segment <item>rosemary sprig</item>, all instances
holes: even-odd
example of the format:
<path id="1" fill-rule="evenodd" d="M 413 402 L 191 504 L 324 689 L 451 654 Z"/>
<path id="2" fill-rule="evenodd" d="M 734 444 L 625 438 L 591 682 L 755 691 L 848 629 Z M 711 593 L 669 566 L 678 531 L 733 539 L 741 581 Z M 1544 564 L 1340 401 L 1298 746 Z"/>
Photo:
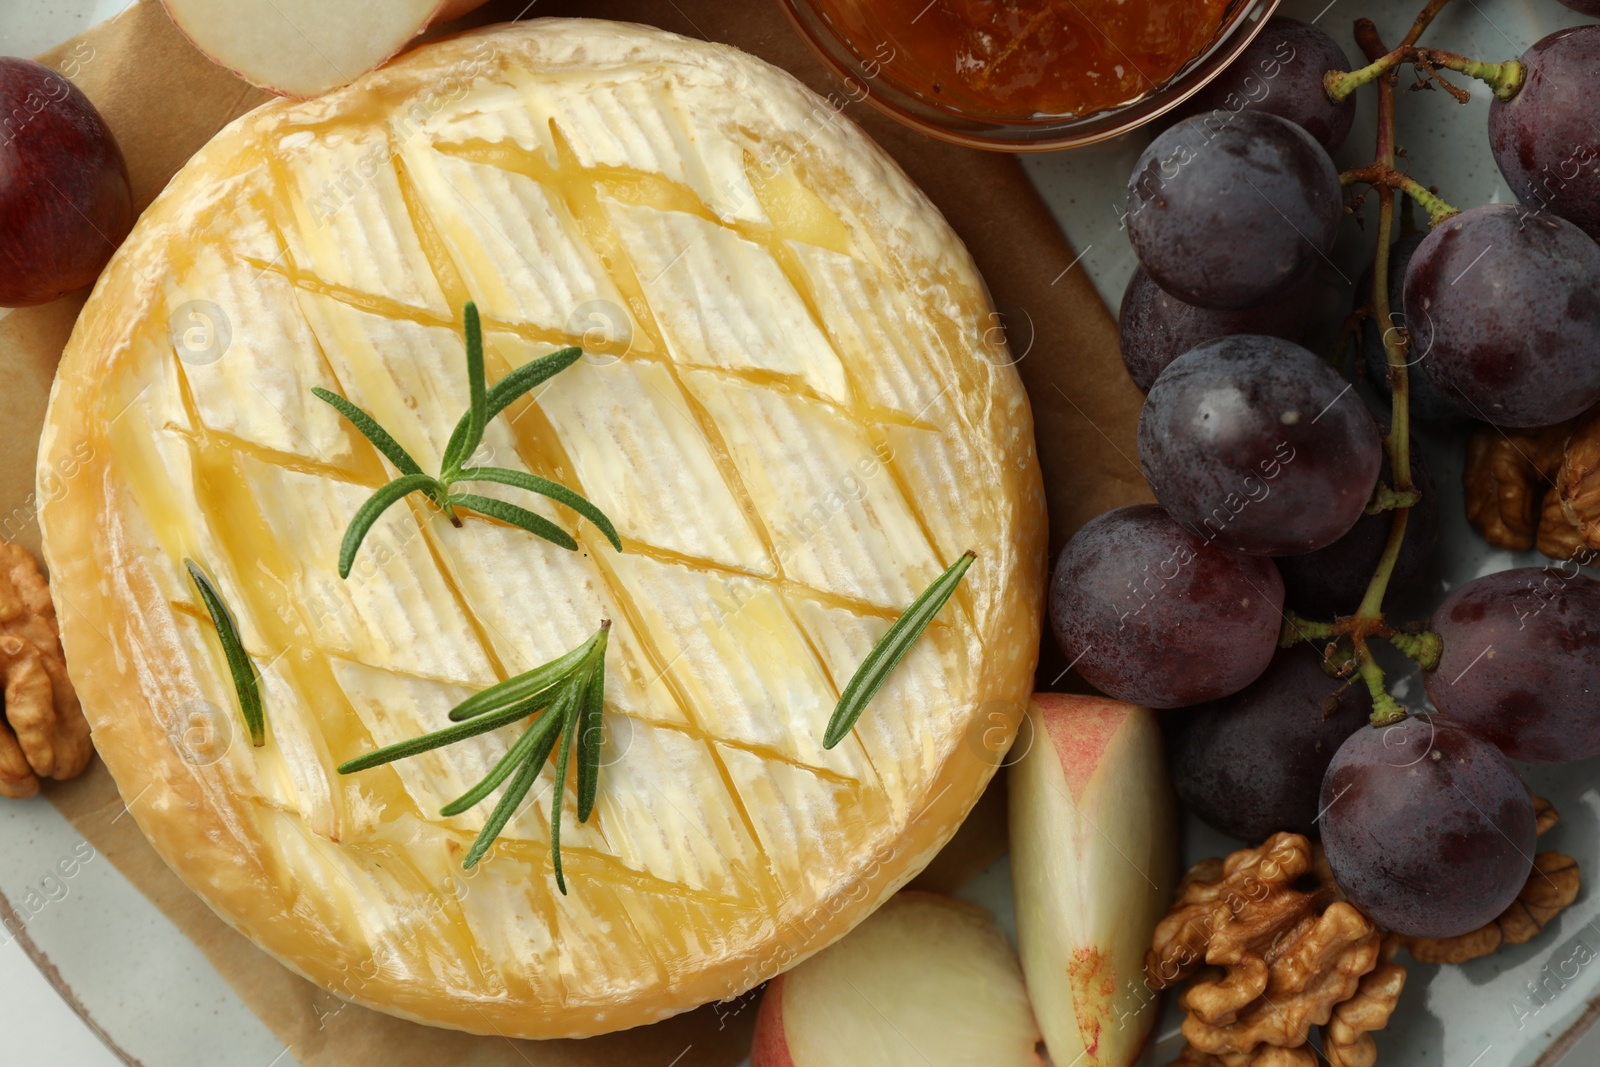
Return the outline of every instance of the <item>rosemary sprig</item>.
<path id="1" fill-rule="evenodd" d="M 871 700 L 951 596 L 975 558 L 975 553 L 969 550 L 913 601 L 868 654 L 843 691 L 824 734 L 824 749 L 832 749 L 849 734 Z"/>
<path id="2" fill-rule="evenodd" d="M 468 698 L 450 712 L 453 725 L 366 753 L 339 766 L 339 774 L 354 773 L 445 746 L 533 716 L 538 716 L 483 780 L 440 810 L 441 817 L 456 816 L 480 803 L 509 778 L 508 785 L 464 859 L 463 869 L 471 869 L 482 859 L 521 804 L 553 752 L 556 757 L 556 791 L 552 801 L 551 844 L 554 870 L 560 892 L 567 893 L 560 852 L 561 804 L 571 758 L 576 750 L 578 821 L 588 822 L 597 796 L 603 709 L 604 667 L 610 624 L 607 619 L 586 643 L 555 660 L 501 682 Z"/>
<path id="3" fill-rule="evenodd" d="M 210 580 L 196 563 L 186 558 L 184 563 L 215 626 L 233 681 L 241 712 L 254 747 L 262 747 L 264 743 L 264 712 L 257 679 L 253 666 L 242 644 L 233 615 Z"/>
<path id="4" fill-rule="evenodd" d="M 318 386 L 312 393 L 335 408 L 401 472 L 400 476 L 377 490 L 357 511 L 342 540 L 338 573 L 347 579 L 365 535 L 388 508 L 413 492 L 422 492 L 459 528 L 458 508 L 483 514 L 517 526 L 571 551 L 577 548 L 576 541 L 557 525 L 529 510 L 507 502 L 475 494 L 450 492 L 457 482 L 493 482 L 524 489 L 553 500 L 579 513 L 595 525 L 619 553 L 623 548 L 613 523 L 593 504 L 566 486 L 526 472 L 494 467 L 462 467 L 480 445 L 488 423 L 515 400 L 577 361 L 583 352 L 572 346 L 524 364 L 490 387 L 486 384 L 481 323 L 475 303 L 469 302 L 464 306 L 463 323 L 467 354 L 470 406 L 458 421 L 442 457 L 439 476 L 425 474 L 412 456 L 369 414 L 345 398 Z"/>

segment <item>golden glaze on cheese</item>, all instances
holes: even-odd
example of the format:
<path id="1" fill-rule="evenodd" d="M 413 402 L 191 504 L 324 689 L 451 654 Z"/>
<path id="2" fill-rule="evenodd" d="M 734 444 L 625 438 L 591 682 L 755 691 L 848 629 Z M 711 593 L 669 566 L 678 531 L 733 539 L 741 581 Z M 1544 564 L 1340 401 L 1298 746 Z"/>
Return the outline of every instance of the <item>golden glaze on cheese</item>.
<path id="1" fill-rule="evenodd" d="M 229 922 L 300 974 L 361 1003 L 434 1024 L 527 1037 L 579 1036 L 636 1025 L 743 991 L 838 938 L 932 857 L 991 777 L 996 725 L 1012 729 L 1030 691 L 1044 571 L 1044 516 L 1029 411 L 967 254 L 940 216 L 874 145 L 786 75 L 734 50 L 621 24 L 548 19 L 436 43 L 318 102 L 272 102 L 219 133 L 152 206 L 102 278 L 63 357 L 40 458 L 46 544 L 70 663 L 99 747 L 142 829 L 181 877 Z M 445 820 L 436 811 L 484 775 L 521 727 L 350 777 L 333 768 L 360 752 L 435 728 L 465 695 L 574 647 L 610 617 L 606 747 L 596 817 L 578 826 L 568 788 L 563 849 L 570 895 L 555 892 L 548 843 L 553 767 L 482 866 L 463 874 L 459 861 L 493 803 Z M 614 518 L 626 545 L 621 555 L 569 511 L 540 507 L 581 541 L 572 554 L 511 527 L 472 518 L 456 530 L 417 497 L 390 511 L 369 536 L 348 582 L 336 577 L 338 540 L 359 503 L 393 472 L 310 388 L 323 385 L 367 408 L 431 471 L 467 398 L 459 309 L 471 297 L 485 314 L 490 381 L 553 347 L 582 342 L 591 354 L 493 422 L 484 441 L 496 465 L 532 470 L 576 487 Z M 824 752 L 819 742 L 840 688 L 898 611 L 968 547 L 979 557 L 953 601 L 841 746 Z M 269 742 L 249 747 L 219 647 L 180 564 L 186 555 L 206 565 L 234 610 L 263 681 Z"/>

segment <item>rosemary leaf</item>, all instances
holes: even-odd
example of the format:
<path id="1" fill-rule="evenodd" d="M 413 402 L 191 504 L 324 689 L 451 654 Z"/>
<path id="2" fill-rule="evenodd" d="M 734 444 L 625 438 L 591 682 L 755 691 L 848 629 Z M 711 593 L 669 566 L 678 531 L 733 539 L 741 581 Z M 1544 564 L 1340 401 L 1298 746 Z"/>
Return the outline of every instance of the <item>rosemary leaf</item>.
<path id="1" fill-rule="evenodd" d="M 968 551 L 925 590 L 892 625 L 863 661 L 844 690 L 826 729 L 823 743 L 825 749 L 832 749 L 850 732 L 873 697 L 951 596 L 975 558 L 975 553 Z"/>
<path id="2" fill-rule="evenodd" d="M 569 550 L 577 550 L 577 545 L 574 539 L 562 529 L 543 517 L 520 506 L 496 499 L 470 494 L 451 494 L 448 498 L 448 504 L 486 515 L 514 525 Z"/>
<path id="3" fill-rule="evenodd" d="M 569 550 L 578 548 L 575 539 L 555 524 L 524 507 L 472 494 L 450 495 L 450 485 L 464 478 L 507 484 L 541 494 L 578 512 L 599 528 L 618 552 L 622 551 L 621 541 L 611 520 L 583 496 L 555 482 L 531 474 L 492 467 L 463 472 L 462 466 L 480 446 L 489 422 L 510 403 L 581 358 L 582 350 L 571 346 L 524 364 L 489 388 L 486 383 L 482 324 L 475 302 L 467 301 L 462 309 L 470 400 L 469 409 L 458 421 L 445 448 L 438 478 L 427 476 L 404 448 L 367 413 L 346 399 L 320 387 L 311 391 L 341 413 L 401 471 L 401 476 L 376 492 L 359 510 L 343 536 L 338 573 L 347 579 L 363 539 L 384 510 L 412 491 L 423 491 L 458 527 L 462 525 L 454 509 L 458 506 L 508 522 Z"/>
<path id="4" fill-rule="evenodd" d="M 604 513 L 580 494 L 556 482 L 526 472 L 493 467 L 462 469 L 455 477 L 455 481 L 486 481 L 522 488 L 556 501 L 576 511 L 596 526 L 618 552 L 624 551 L 614 525 Z"/>
<path id="5" fill-rule="evenodd" d="M 497 729 L 528 717 L 550 706 L 558 694 L 547 690 L 533 699 L 478 716 L 464 722 L 437 730 L 366 753 L 341 764 L 337 769 L 340 774 L 351 774 L 442 747 Z"/>
<path id="6" fill-rule="evenodd" d="M 528 764 L 533 768 L 535 781 L 549 760 L 561 735 L 561 731 L 558 727 L 561 720 L 555 720 L 556 726 L 541 732 L 540 738 L 528 757 Z M 556 787 L 556 793 L 552 800 L 557 807 L 561 803 L 560 787 Z"/>
<path id="7" fill-rule="evenodd" d="M 419 472 L 404 475 L 377 490 L 358 510 L 347 529 L 341 547 L 338 572 L 342 578 L 348 578 L 353 562 L 366 535 L 384 511 L 413 491 L 435 489 L 439 483 L 431 476 Z"/>
<path id="8" fill-rule="evenodd" d="M 189 558 L 184 563 L 214 624 L 231 673 L 241 712 L 254 747 L 262 747 L 264 743 L 264 714 L 257 678 L 252 664 L 242 645 L 233 616 L 216 589 L 201 569 Z"/>
<path id="9" fill-rule="evenodd" d="M 582 355 L 582 349 L 573 347 L 560 350 L 522 365 L 498 381 L 489 389 L 486 399 L 486 418 L 490 421 L 519 397 L 578 361 Z M 461 446 L 468 433 L 471 414 L 470 410 L 463 414 L 454 429 L 445 454 L 454 457 L 457 465 L 470 459 L 473 450 L 463 450 Z"/>
<path id="10" fill-rule="evenodd" d="M 319 387 L 313 387 L 312 393 L 335 408 L 349 421 L 382 453 L 387 457 L 402 474 L 412 475 L 421 473 L 421 468 L 405 449 L 367 413 L 343 397 Z"/>
<path id="11" fill-rule="evenodd" d="M 565 785 L 568 775 L 568 767 L 576 728 L 580 715 L 576 706 L 566 717 L 558 746 L 554 795 L 552 799 L 551 824 L 551 843 L 554 871 L 558 888 L 562 895 L 567 894 L 560 852 L 560 831 Z M 576 695 L 576 703 L 581 705 L 583 698 L 582 691 L 584 687 L 581 680 L 572 692 Z"/>
<path id="12" fill-rule="evenodd" d="M 446 481 L 454 480 L 449 476 L 479 447 L 490 418 L 487 401 L 482 333 L 479 315 L 475 303 L 468 301 L 463 308 L 463 325 L 466 351 L 470 402 L 468 412 L 464 415 L 467 425 L 465 433 L 458 435 L 453 432 L 441 462 Z"/>
<path id="13" fill-rule="evenodd" d="M 463 861 L 463 869 L 471 869 L 477 864 L 492 845 L 505 825 L 521 804 L 542 770 L 544 760 L 529 759 L 520 766 L 465 857 Z M 548 759 L 548 748 L 543 755 Z"/>
<path id="14" fill-rule="evenodd" d="M 603 629 L 579 647 L 553 661 L 507 679 L 477 693 L 456 706 L 449 714 L 451 721 L 462 721 L 513 704 L 520 703 L 547 691 L 560 682 L 584 661 L 601 637 Z"/>
<path id="15" fill-rule="evenodd" d="M 520 397 L 576 362 L 582 357 L 582 349 L 575 347 L 568 347 L 530 361 L 517 368 L 498 381 L 490 391 L 488 398 L 488 411 L 491 419 Z"/>
<path id="16" fill-rule="evenodd" d="M 526 730 L 508 750 L 487 777 L 460 797 L 440 809 L 440 816 L 449 817 L 462 813 L 482 801 L 523 763 L 528 759 L 546 735 L 558 731 L 561 722 L 559 701 Z"/>
<path id="17" fill-rule="evenodd" d="M 557 755 L 555 795 L 552 799 L 551 846 L 557 885 L 563 894 L 567 893 L 560 851 L 560 829 L 565 789 L 574 747 L 578 757 L 578 805 L 580 822 L 586 821 L 593 810 L 598 783 L 605 666 L 610 620 L 603 620 L 598 631 L 580 647 L 553 661 L 474 695 L 452 712 L 453 719 L 466 709 L 467 720 L 363 755 L 338 767 L 340 774 L 347 774 L 418 754 L 495 729 L 541 711 L 545 713 L 530 725 L 483 780 L 440 810 L 441 817 L 458 815 L 483 801 L 510 778 L 502 795 L 464 859 L 463 867 L 470 870 L 483 858 L 522 802 L 553 752 Z"/>
<path id="18" fill-rule="evenodd" d="M 604 664 L 608 630 L 602 629 L 588 672 L 582 701 L 578 710 L 577 737 L 578 763 L 577 787 L 578 795 L 577 813 L 580 823 L 587 822 L 592 812 L 597 796 L 602 744 L 604 739 L 603 724 L 604 700 Z"/>

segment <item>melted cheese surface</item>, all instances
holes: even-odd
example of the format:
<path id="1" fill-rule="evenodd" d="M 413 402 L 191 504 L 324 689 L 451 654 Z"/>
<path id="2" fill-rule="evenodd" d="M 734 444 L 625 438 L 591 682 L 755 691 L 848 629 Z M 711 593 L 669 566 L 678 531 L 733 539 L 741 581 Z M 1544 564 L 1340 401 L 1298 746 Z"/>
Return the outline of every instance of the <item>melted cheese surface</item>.
<path id="1" fill-rule="evenodd" d="M 292 968 L 346 997 L 424 1022 L 525 1037 L 582 1036 L 651 1021 L 749 988 L 839 937 L 919 869 L 953 831 L 992 773 L 995 721 L 1014 726 L 1030 690 L 1043 578 L 1044 515 L 1027 402 L 990 323 L 986 294 L 959 240 L 885 155 L 790 77 L 738 52 L 631 25 L 547 19 L 435 43 L 320 101 L 270 103 L 218 134 L 151 207 L 103 277 L 64 356 L 41 453 L 45 538 L 70 666 L 106 761 L 140 825 L 170 865 L 222 916 Z M 487 774 L 522 725 L 349 777 L 333 769 L 359 753 L 439 727 L 464 696 L 572 649 L 611 618 L 600 798 L 586 825 L 550 765 L 483 865 L 464 873 L 459 863 L 499 795 L 452 819 L 437 810 Z M 340 537 L 362 501 L 397 472 L 310 389 L 332 389 L 370 412 L 431 472 L 468 400 L 460 312 L 469 298 L 483 311 L 490 383 L 530 359 L 576 342 L 587 356 L 491 422 L 476 462 L 534 472 L 577 488 L 617 523 L 623 554 L 569 511 L 498 484 L 460 487 L 534 508 L 578 537 L 577 553 L 474 515 L 458 530 L 417 495 L 390 510 L 368 536 L 348 581 L 336 574 Z M 840 689 L 898 612 L 967 548 L 979 557 L 954 598 L 842 745 L 824 752 L 820 739 Z M 208 569 L 234 613 L 262 680 L 268 742 L 249 746 L 219 644 L 181 564 L 189 556 Z M 556 891 L 548 852 L 551 804 L 562 803 L 567 896 Z"/>

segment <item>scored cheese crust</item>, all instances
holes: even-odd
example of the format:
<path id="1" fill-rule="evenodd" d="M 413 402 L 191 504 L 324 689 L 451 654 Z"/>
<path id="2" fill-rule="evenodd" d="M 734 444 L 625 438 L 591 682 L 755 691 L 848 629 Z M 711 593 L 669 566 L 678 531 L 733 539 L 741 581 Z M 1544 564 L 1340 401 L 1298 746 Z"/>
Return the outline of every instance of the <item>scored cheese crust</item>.
<path id="1" fill-rule="evenodd" d="M 319 101 L 269 103 L 225 129 L 174 179 L 112 261 L 78 322 L 55 385 L 39 462 L 42 526 L 69 664 L 101 753 L 139 825 L 166 861 L 221 916 L 289 967 L 344 997 L 419 1021 L 516 1037 L 582 1036 L 637 1025 L 744 991 L 839 938 L 924 865 L 955 829 L 990 777 L 1031 690 L 1044 579 L 1045 513 L 1028 406 L 970 257 L 938 213 L 874 144 L 788 75 L 737 51 L 634 25 L 542 19 L 433 43 Z M 465 873 L 460 862 L 497 798 L 452 819 L 437 810 L 485 775 L 521 725 L 378 769 L 340 777 L 342 760 L 437 727 L 465 695 L 574 648 L 611 618 L 600 795 L 591 821 L 577 825 L 572 788 L 555 791 L 551 765 L 482 865 Z M 348 580 L 337 577 L 338 541 L 361 501 L 396 472 L 311 389 L 335 390 L 370 412 L 431 472 L 468 398 L 460 315 L 469 298 L 483 311 L 490 382 L 553 348 L 579 342 L 589 354 L 491 423 L 480 461 L 553 477 L 585 494 L 617 523 L 623 554 L 568 510 L 481 482 L 466 489 L 532 506 L 579 538 L 578 553 L 470 515 L 457 530 L 419 496 L 393 508 L 369 534 Z M 824 752 L 820 740 L 840 690 L 896 614 L 966 549 L 978 552 L 964 583 L 842 744 Z M 188 556 L 207 568 L 233 612 L 262 681 L 268 741 L 251 748 L 217 637 L 182 566 Z M 562 802 L 567 896 L 556 892 L 548 845 L 551 797 Z"/>

